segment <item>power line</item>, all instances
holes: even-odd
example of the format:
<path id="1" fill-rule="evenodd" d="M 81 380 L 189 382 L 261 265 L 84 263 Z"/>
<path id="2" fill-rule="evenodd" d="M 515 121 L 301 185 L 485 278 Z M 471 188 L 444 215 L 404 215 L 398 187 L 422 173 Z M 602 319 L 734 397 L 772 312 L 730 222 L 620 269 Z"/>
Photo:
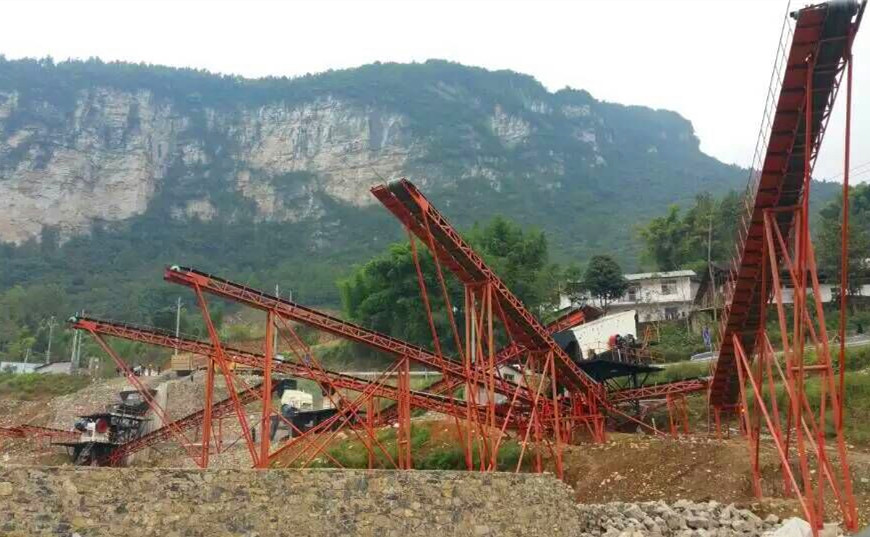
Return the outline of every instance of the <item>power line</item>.
<path id="1" fill-rule="evenodd" d="M 870 161 L 867 161 L 850 168 L 850 176 L 854 176 L 854 171 L 870 166 Z M 831 180 L 839 178 L 844 176 L 844 173 L 841 173 L 825 178 L 827 180 Z M 861 173 L 865 173 L 863 169 Z M 870 170 L 870 168 L 867 169 Z"/>

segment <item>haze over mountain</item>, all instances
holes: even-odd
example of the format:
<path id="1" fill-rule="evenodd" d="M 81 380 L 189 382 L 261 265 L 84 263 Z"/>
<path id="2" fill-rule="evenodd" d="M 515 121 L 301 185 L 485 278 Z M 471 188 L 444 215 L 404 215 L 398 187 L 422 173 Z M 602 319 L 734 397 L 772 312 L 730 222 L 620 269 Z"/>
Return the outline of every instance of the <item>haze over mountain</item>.
<path id="1" fill-rule="evenodd" d="M 54 282 L 111 310 L 123 310 L 118 301 L 159 300 L 161 266 L 181 262 L 269 288 L 277 281 L 294 288 L 302 301 L 335 303 L 334 278 L 403 234 L 399 225 L 367 192 L 372 185 L 398 176 L 411 178 L 460 228 L 498 214 L 547 230 L 555 258 L 580 262 L 593 253 L 612 253 L 629 269 L 638 268 L 635 227 L 675 203 L 685 203 L 701 192 L 721 193 L 743 187 L 747 172 L 703 154 L 689 121 L 673 112 L 604 102 L 581 90 L 548 91 L 532 77 L 508 71 L 492 71 L 435 60 L 420 64 L 378 64 L 298 78 L 240 79 L 193 70 L 97 61 L 63 62 L 0 59 L 0 242 L 0 288 Z M 99 290 L 107 280 L 116 283 L 114 289 Z"/>

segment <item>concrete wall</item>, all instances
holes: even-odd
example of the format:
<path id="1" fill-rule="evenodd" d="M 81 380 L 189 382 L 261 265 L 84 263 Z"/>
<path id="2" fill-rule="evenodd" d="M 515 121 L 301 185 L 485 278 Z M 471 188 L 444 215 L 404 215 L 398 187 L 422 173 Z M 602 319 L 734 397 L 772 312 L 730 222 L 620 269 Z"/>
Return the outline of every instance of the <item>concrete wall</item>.
<path id="1" fill-rule="evenodd" d="M 120 536 L 158 535 L 162 537 L 205 536 L 231 537 L 310 536 L 325 537 L 351 535 L 385 537 L 412 536 L 563 536 L 579 534 L 579 512 L 568 486 L 552 477 L 527 474 L 483 474 L 466 472 L 311 470 L 209 470 L 12 467 L 0 469 L 0 535 L 15 537 L 42 535 Z"/>

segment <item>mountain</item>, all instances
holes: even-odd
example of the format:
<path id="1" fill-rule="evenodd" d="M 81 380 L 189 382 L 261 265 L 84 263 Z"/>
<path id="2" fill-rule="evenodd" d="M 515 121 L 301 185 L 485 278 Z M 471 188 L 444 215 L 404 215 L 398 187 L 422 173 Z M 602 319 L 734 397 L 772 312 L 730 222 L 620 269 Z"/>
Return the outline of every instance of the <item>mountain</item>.
<path id="1" fill-rule="evenodd" d="M 367 192 L 372 185 L 401 175 L 414 181 L 459 228 L 498 214 L 547 230 L 556 260 L 581 262 L 594 253 L 612 253 L 629 269 L 638 268 L 635 227 L 675 203 L 685 203 L 701 192 L 719 193 L 743 187 L 747 172 L 702 153 L 690 122 L 674 112 L 605 102 L 581 90 L 566 89 L 551 93 L 531 76 L 505 71 L 491 71 L 435 60 L 419 64 L 376 64 L 296 78 L 246 79 L 194 70 L 98 61 L 7 60 L 0 57 L 0 286 L 58 285 L 88 309 L 128 315 L 179 293 L 160 282 L 161 266 L 177 262 L 192 265 L 255 285 L 292 287 L 299 300 L 312 303 L 336 303 L 335 278 L 403 234 L 399 225 Z"/>

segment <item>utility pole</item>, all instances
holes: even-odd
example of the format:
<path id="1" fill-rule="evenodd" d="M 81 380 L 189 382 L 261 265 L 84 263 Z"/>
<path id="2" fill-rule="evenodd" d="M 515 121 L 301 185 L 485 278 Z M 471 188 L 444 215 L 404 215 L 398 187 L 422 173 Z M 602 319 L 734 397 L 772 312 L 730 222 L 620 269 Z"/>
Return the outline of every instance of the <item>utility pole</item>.
<path id="1" fill-rule="evenodd" d="M 48 322 L 49 330 L 48 342 L 46 352 L 46 364 L 51 363 L 51 347 L 52 341 L 53 329 L 56 323 L 55 321 L 55 317 L 51 316 Z"/>
<path id="2" fill-rule="evenodd" d="M 82 364 L 82 339 L 84 336 L 80 330 L 76 330 L 76 335 L 79 337 L 76 339 L 75 352 L 75 364 L 76 368 L 81 368 Z M 85 315 L 85 310 L 82 310 L 82 315 Z"/>
<path id="3" fill-rule="evenodd" d="M 174 356 L 178 356 L 178 350 L 177 341 L 180 335 L 180 325 L 181 303 L 181 297 L 178 297 L 176 304 L 176 331 L 175 329 L 176 344 L 174 352 Z"/>
<path id="4" fill-rule="evenodd" d="M 75 342 L 75 346 L 74 353 L 75 351 L 74 360 L 75 368 L 81 367 L 81 349 L 83 337 L 83 333 L 80 331 L 76 331 L 76 335 L 77 337 Z"/>
<path id="5" fill-rule="evenodd" d="M 278 330 L 274 328 L 273 333 L 273 339 L 272 343 L 273 349 L 273 356 L 276 356 L 278 351 Z M 279 286 L 277 283 L 275 286 L 275 296 L 280 299 Z M 291 295 L 292 298 L 292 292 Z"/>
<path id="6" fill-rule="evenodd" d="M 714 274 L 714 270 L 711 261 L 712 237 L 712 227 L 713 215 L 711 211 L 708 221 L 708 241 L 707 256 L 708 270 L 710 279 L 712 308 L 714 325 L 717 325 L 717 309 L 716 284 Z"/>
<path id="7" fill-rule="evenodd" d="M 80 332 L 76 329 L 73 333 L 73 339 L 71 347 L 70 360 L 70 365 L 69 369 L 71 374 L 75 373 L 76 365 L 76 353 L 79 336 Z"/>

